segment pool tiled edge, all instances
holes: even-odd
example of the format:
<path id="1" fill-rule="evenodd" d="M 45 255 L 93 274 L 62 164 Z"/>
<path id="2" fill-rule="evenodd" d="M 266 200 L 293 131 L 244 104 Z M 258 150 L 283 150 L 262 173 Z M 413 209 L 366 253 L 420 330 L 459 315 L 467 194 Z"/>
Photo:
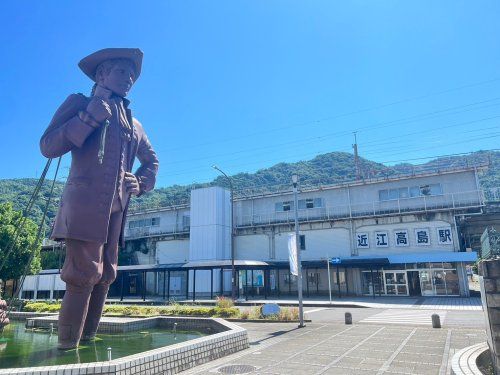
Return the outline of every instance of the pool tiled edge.
<path id="1" fill-rule="evenodd" d="M 174 374 L 179 372 L 238 351 L 248 348 L 249 344 L 247 331 L 236 324 L 217 318 L 154 317 L 148 320 L 154 320 L 159 327 L 171 328 L 176 322 L 178 329 L 209 329 L 213 334 L 184 342 L 140 353 L 110 361 L 69 365 L 7 369 L 0 370 L 0 374 L 37 375 L 78 375 L 95 374 L 108 375 L 115 374 L 119 375 L 148 374 Z"/>

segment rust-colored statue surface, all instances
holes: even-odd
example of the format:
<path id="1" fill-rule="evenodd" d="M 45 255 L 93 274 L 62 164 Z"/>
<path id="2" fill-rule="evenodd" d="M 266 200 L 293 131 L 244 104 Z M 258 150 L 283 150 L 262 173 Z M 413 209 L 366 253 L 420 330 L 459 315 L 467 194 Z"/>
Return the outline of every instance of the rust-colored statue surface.
<path id="1" fill-rule="evenodd" d="M 158 160 L 142 126 L 132 115 L 126 96 L 141 72 L 143 53 L 139 49 L 127 48 L 109 48 L 95 52 L 80 61 L 79 68 L 96 83 L 89 98 L 81 94 L 71 94 L 58 109 L 40 141 L 41 153 L 48 158 L 54 158 L 70 152 L 72 157 L 71 168 L 60 203 L 51 238 L 66 241 L 66 257 L 61 273 L 61 279 L 67 283 L 58 322 L 59 349 L 69 349 L 77 347 L 80 341 L 92 340 L 96 333 L 109 287 L 116 277 L 119 243 L 123 245 L 123 232 L 130 195 L 139 195 L 154 188 L 158 166 Z M 141 165 L 135 172 L 131 173 L 136 156 Z"/>
<path id="2" fill-rule="evenodd" d="M 9 320 L 6 313 L 7 308 L 7 304 L 4 300 L 0 299 L 0 332 L 2 332 L 2 330 L 8 323 L 9 325 Z"/>

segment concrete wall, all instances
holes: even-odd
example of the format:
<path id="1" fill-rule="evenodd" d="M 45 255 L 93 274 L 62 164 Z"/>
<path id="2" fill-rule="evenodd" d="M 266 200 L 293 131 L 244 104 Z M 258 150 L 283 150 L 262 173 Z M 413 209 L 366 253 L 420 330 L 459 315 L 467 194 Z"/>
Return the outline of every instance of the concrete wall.
<path id="1" fill-rule="evenodd" d="M 180 263 L 187 262 L 189 258 L 189 242 L 188 238 L 183 240 L 171 240 L 161 241 L 157 242 L 156 247 L 156 252 L 157 262 L 161 264 Z"/>

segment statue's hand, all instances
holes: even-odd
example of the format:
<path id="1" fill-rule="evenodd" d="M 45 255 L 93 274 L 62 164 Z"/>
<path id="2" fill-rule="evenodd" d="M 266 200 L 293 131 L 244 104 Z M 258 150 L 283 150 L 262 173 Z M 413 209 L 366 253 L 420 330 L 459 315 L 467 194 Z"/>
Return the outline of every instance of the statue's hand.
<path id="1" fill-rule="evenodd" d="M 135 175 L 129 172 L 126 172 L 125 175 L 124 180 L 126 187 L 127 192 L 133 195 L 138 195 L 140 192 L 140 186 L 138 181 Z"/>
<path id="2" fill-rule="evenodd" d="M 111 109 L 109 105 L 106 101 L 102 99 L 97 97 L 93 97 L 87 107 L 86 111 L 99 123 L 101 123 L 112 116 Z"/>

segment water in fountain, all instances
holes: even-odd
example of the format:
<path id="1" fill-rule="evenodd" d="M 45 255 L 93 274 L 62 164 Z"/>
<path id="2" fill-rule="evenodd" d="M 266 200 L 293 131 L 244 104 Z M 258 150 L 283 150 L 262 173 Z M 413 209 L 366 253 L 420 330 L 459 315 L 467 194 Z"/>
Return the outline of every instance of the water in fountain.
<path id="1" fill-rule="evenodd" d="M 57 350 L 57 332 L 51 333 L 51 328 L 25 328 L 25 324 L 20 322 L 13 322 L 4 328 L 4 332 L 0 336 L 0 368 L 24 367 L 58 365 L 104 361 L 108 360 L 108 348 L 112 348 L 112 359 L 115 359 L 201 337 L 209 334 L 208 332 L 171 330 L 160 328 L 152 328 L 138 332 L 130 332 L 119 334 L 98 334 L 95 341 L 82 343 L 78 349 L 65 351 Z"/>

